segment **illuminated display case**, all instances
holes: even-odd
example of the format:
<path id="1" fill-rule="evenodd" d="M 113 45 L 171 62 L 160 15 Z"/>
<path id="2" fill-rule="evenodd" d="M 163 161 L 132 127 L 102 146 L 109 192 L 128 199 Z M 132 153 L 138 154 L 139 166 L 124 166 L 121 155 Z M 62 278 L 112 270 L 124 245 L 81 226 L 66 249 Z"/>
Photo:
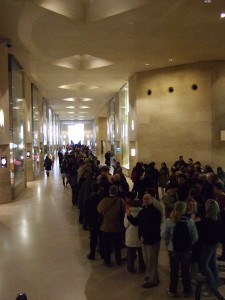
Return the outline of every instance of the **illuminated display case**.
<path id="1" fill-rule="evenodd" d="M 24 126 L 23 122 L 24 118 L 23 113 L 23 79 L 22 72 L 21 68 L 13 56 L 9 55 L 9 85 L 10 107 L 9 105 L 10 113 L 10 164 L 11 184 L 13 188 L 20 183 L 25 181 L 24 160 L 25 155 L 24 138 Z"/>
<path id="2" fill-rule="evenodd" d="M 38 100 L 38 90 L 35 86 L 34 84 L 31 85 L 32 103 L 32 113 L 33 133 L 32 151 L 33 165 L 33 169 L 35 176 L 38 176 L 40 172 L 39 159 L 39 119 Z"/>
<path id="3" fill-rule="evenodd" d="M 115 122 L 115 98 L 113 98 L 110 100 L 109 111 L 108 127 L 109 129 L 109 139 L 111 147 L 111 152 L 114 156 L 115 154 Z"/>
<path id="4" fill-rule="evenodd" d="M 128 84 L 126 84 L 121 88 L 120 95 L 120 112 L 121 132 L 121 147 L 120 151 L 121 151 L 122 164 L 125 168 L 129 169 L 129 135 L 128 131 L 129 113 L 129 95 Z"/>

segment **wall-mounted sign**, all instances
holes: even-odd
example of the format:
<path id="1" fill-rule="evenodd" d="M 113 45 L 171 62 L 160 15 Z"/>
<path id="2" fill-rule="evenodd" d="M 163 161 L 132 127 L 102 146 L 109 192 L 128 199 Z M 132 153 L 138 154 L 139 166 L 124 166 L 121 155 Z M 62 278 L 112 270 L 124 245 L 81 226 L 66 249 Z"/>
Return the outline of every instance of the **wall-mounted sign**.
<path id="1" fill-rule="evenodd" d="M 4 113 L 2 109 L 0 111 L 0 127 L 2 127 L 3 129 L 4 125 Z"/>
<path id="2" fill-rule="evenodd" d="M 136 149 L 132 148 L 131 151 L 131 155 L 133 158 L 136 154 Z"/>
<path id="3" fill-rule="evenodd" d="M 118 145 L 116 148 L 116 152 L 119 153 L 120 153 L 120 147 Z"/>

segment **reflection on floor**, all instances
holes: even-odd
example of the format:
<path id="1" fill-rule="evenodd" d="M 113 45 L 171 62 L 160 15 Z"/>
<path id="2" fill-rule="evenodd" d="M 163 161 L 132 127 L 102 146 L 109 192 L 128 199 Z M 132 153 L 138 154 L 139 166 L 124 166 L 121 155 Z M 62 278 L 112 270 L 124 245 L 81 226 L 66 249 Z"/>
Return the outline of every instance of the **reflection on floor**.
<path id="1" fill-rule="evenodd" d="M 87 260 L 89 236 L 88 231 L 82 231 L 78 221 L 78 209 L 71 204 L 71 189 L 64 190 L 57 165 L 48 178 L 44 173 L 35 181 L 28 184 L 27 190 L 13 203 L 0 205 L 0 300 L 14 300 L 19 292 L 26 292 L 29 300 L 118 300 L 127 299 L 131 300 L 160 299 L 169 299 L 166 293 L 168 285 L 169 268 L 167 252 L 162 241 L 159 262 L 160 285 L 154 288 L 146 290 L 142 288 L 144 274 L 128 274 L 125 270 L 125 265 L 120 267 L 105 268 L 98 257 L 95 262 Z M 182 294 L 181 283 L 178 291 Z"/>

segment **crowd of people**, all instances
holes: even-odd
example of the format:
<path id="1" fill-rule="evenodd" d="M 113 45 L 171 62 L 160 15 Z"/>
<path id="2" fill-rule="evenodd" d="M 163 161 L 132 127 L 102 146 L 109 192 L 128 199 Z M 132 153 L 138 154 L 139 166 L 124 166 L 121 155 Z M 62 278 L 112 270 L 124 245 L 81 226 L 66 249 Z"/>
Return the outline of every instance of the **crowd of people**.
<path id="1" fill-rule="evenodd" d="M 185 162 L 181 155 L 169 170 L 165 161 L 161 165 L 161 169 L 157 169 L 154 162 L 147 164 L 138 161 L 131 173 L 132 187 L 128 184 L 127 179 L 119 162 L 114 163 L 114 169 L 110 173 L 110 162 L 106 154 L 107 164 L 102 165 L 98 159 L 87 146 L 75 145 L 62 154 L 59 150 L 58 155 L 64 189 L 71 185 L 72 193 L 72 205 L 79 207 L 79 222 L 84 230 L 89 230 L 90 234 L 89 252 L 86 257 L 90 260 L 95 260 L 99 254 L 105 267 L 112 268 L 112 253 L 115 258 L 115 264 L 119 266 L 125 261 L 127 272 L 131 273 L 140 272 L 145 274 L 143 288 L 152 288 L 158 286 L 160 282 L 158 271 L 158 259 L 160 250 L 161 238 L 167 247 L 170 267 L 170 273 L 168 293 L 171 297 L 178 297 L 177 290 L 179 277 L 181 273 L 184 297 L 191 297 L 193 284 L 198 280 L 199 274 L 203 274 L 211 288 L 218 289 L 219 283 L 217 261 L 225 261 L 225 195 L 224 191 L 225 173 L 220 166 L 215 172 L 210 165 L 202 166 L 199 161 L 195 162 L 190 158 Z M 222 243 L 222 254 L 217 257 L 218 243 Z M 127 257 L 121 258 L 121 249 L 127 249 Z M 210 295 L 210 291 L 206 289 L 203 293 L 205 296 Z"/>

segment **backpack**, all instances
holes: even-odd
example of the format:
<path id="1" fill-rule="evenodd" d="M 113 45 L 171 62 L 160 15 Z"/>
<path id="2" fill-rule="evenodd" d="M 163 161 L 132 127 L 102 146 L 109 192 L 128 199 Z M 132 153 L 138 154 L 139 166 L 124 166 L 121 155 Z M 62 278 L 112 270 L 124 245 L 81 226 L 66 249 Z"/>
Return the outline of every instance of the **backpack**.
<path id="1" fill-rule="evenodd" d="M 183 252 L 190 251 L 192 247 L 192 242 L 189 229 L 188 226 L 188 218 L 183 216 L 179 222 L 175 226 L 172 240 L 173 246 L 173 250 L 176 252 Z"/>

